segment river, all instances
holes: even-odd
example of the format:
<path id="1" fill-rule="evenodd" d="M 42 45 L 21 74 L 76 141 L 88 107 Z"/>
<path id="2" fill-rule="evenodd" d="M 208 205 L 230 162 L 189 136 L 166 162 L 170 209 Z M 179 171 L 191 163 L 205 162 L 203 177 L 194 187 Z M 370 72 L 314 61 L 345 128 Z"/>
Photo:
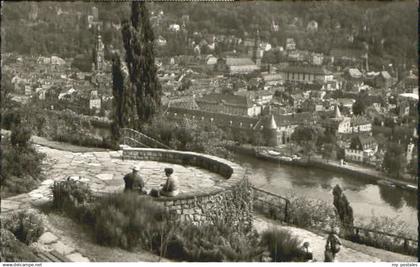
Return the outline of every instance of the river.
<path id="1" fill-rule="evenodd" d="M 405 190 L 398 188 L 378 184 L 374 181 L 369 180 L 363 177 L 353 176 L 317 169 L 300 167 L 280 164 L 262 160 L 250 156 L 235 154 L 235 161 L 243 166 L 252 170 L 253 174 L 250 180 L 256 186 L 269 191 L 285 196 L 291 193 L 313 199 L 317 199 L 331 203 L 333 202 L 332 188 L 338 184 L 342 188 L 350 203 L 353 209 L 356 223 L 362 220 L 367 221 L 373 216 L 388 216 L 406 222 L 409 231 L 417 234 L 417 197 L 415 192 Z"/>

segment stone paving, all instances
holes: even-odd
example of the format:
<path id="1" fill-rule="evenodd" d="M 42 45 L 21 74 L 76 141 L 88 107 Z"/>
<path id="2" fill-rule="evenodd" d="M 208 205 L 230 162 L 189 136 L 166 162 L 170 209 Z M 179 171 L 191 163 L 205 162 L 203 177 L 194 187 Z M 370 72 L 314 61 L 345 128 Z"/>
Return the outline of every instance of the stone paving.
<path id="1" fill-rule="evenodd" d="M 122 191 L 124 187 L 123 176 L 131 171 L 132 166 L 140 166 L 140 175 L 145 179 L 145 189 L 159 188 L 166 180 L 164 173 L 164 168 L 171 167 L 174 169 L 174 175 L 179 176 L 179 182 L 180 192 L 190 192 L 214 186 L 225 178 L 219 175 L 206 170 L 194 167 L 153 161 L 147 161 L 121 160 L 121 151 L 101 152 L 75 153 L 53 149 L 41 146 L 37 146 L 38 151 L 47 154 L 46 163 L 43 169 L 44 174 L 47 179 L 42 182 L 38 188 L 28 193 L 15 196 L 2 200 L 1 204 L 1 209 L 2 213 L 14 210 L 28 209 L 31 205 L 36 207 L 51 200 L 52 196 L 50 186 L 56 181 L 62 180 L 68 177 L 82 181 L 87 182 L 93 191 L 101 193 Z"/>
<path id="2" fill-rule="evenodd" d="M 219 175 L 206 170 L 194 167 L 153 161 L 144 161 L 122 160 L 122 151 L 112 151 L 77 153 L 59 150 L 39 145 L 35 145 L 38 151 L 46 154 L 46 158 L 43 164 L 43 173 L 47 179 L 42 182 L 36 189 L 28 193 L 18 195 L 1 200 L 1 215 L 6 217 L 8 212 L 40 207 L 43 204 L 52 200 L 51 186 L 55 181 L 59 181 L 70 177 L 88 183 L 92 191 L 100 193 L 123 191 L 124 187 L 123 176 L 131 171 L 133 166 L 140 166 L 140 175 L 145 179 L 145 189 L 159 188 L 166 180 L 164 173 L 164 168 L 169 167 L 174 168 L 174 175 L 179 176 L 179 182 L 180 192 L 190 192 L 214 186 L 225 179 Z M 63 255 L 72 261 L 81 262 L 89 261 L 89 259 L 80 254 L 73 246 L 64 243 L 47 229 L 46 231 L 34 245 L 46 251 L 55 250 Z"/>

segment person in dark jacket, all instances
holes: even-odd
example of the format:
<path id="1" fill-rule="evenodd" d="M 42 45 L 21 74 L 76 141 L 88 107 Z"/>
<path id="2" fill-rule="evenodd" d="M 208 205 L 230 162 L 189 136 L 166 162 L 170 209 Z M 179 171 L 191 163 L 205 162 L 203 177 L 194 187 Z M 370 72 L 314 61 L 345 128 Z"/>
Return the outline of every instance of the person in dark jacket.
<path id="1" fill-rule="evenodd" d="M 340 250 L 342 243 L 339 237 L 338 236 L 338 231 L 339 230 L 334 227 L 329 234 L 327 240 L 325 248 L 325 262 L 334 262 L 335 260 L 336 255 Z"/>
<path id="2" fill-rule="evenodd" d="M 144 193 L 144 182 L 143 178 L 139 175 L 139 167 L 135 166 L 134 168 L 133 166 L 132 172 L 124 176 L 125 187 L 124 191 L 136 191 L 140 193 Z"/>

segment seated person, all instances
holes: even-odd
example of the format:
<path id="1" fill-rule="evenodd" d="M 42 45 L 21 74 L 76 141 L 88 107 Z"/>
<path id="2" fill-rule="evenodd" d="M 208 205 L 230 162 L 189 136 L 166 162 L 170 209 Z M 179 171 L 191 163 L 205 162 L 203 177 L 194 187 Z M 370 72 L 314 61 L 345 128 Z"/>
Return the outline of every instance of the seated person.
<path id="1" fill-rule="evenodd" d="M 310 261 L 313 260 L 313 254 L 311 249 L 310 246 L 309 242 L 304 242 L 300 249 L 302 253 L 302 260 L 306 261 Z"/>
<path id="2" fill-rule="evenodd" d="M 135 166 L 134 168 L 133 166 L 132 172 L 124 176 L 125 187 L 124 192 L 129 191 L 136 191 L 140 193 L 145 193 L 144 186 L 144 182 L 143 178 L 139 175 L 139 167 Z"/>
<path id="3" fill-rule="evenodd" d="M 165 174 L 167 178 L 166 183 L 165 183 L 160 191 L 160 195 L 172 197 L 178 195 L 179 192 L 178 187 L 178 178 L 177 180 L 176 176 L 171 175 L 173 174 L 173 169 L 171 168 L 165 168 Z"/>

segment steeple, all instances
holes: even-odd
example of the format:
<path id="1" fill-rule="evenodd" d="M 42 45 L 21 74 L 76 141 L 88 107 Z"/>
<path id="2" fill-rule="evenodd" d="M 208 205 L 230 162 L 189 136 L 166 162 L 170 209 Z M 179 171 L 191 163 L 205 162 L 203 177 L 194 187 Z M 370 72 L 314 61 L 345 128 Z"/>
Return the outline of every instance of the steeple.
<path id="1" fill-rule="evenodd" d="M 271 130 L 275 130 L 277 129 L 277 125 L 273 115 L 271 113 L 270 117 L 269 122 L 266 128 Z"/>
<path id="2" fill-rule="evenodd" d="M 335 112 L 335 118 L 342 118 L 341 112 L 340 111 L 338 105 L 336 105 Z"/>
<path id="3" fill-rule="evenodd" d="M 103 71 L 104 65 L 104 44 L 103 44 L 101 36 L 98 29 L 97 34 L 97 38 L 95 46 L 95 56 L 94 60 L 95 60 L 94 64 L 95 66 L 95 70 L 99 71 Z"/>
<path id="4" fill-rule="evenodd" d="M 257 65 L 259 65 L 261 64 L 261 60 L 262 54 L 261 56 L 260 42 L 260 38 L 259 29 L 257 29 L 256 34 L 255 42 L 254 43 L 252 59 Z"/>

